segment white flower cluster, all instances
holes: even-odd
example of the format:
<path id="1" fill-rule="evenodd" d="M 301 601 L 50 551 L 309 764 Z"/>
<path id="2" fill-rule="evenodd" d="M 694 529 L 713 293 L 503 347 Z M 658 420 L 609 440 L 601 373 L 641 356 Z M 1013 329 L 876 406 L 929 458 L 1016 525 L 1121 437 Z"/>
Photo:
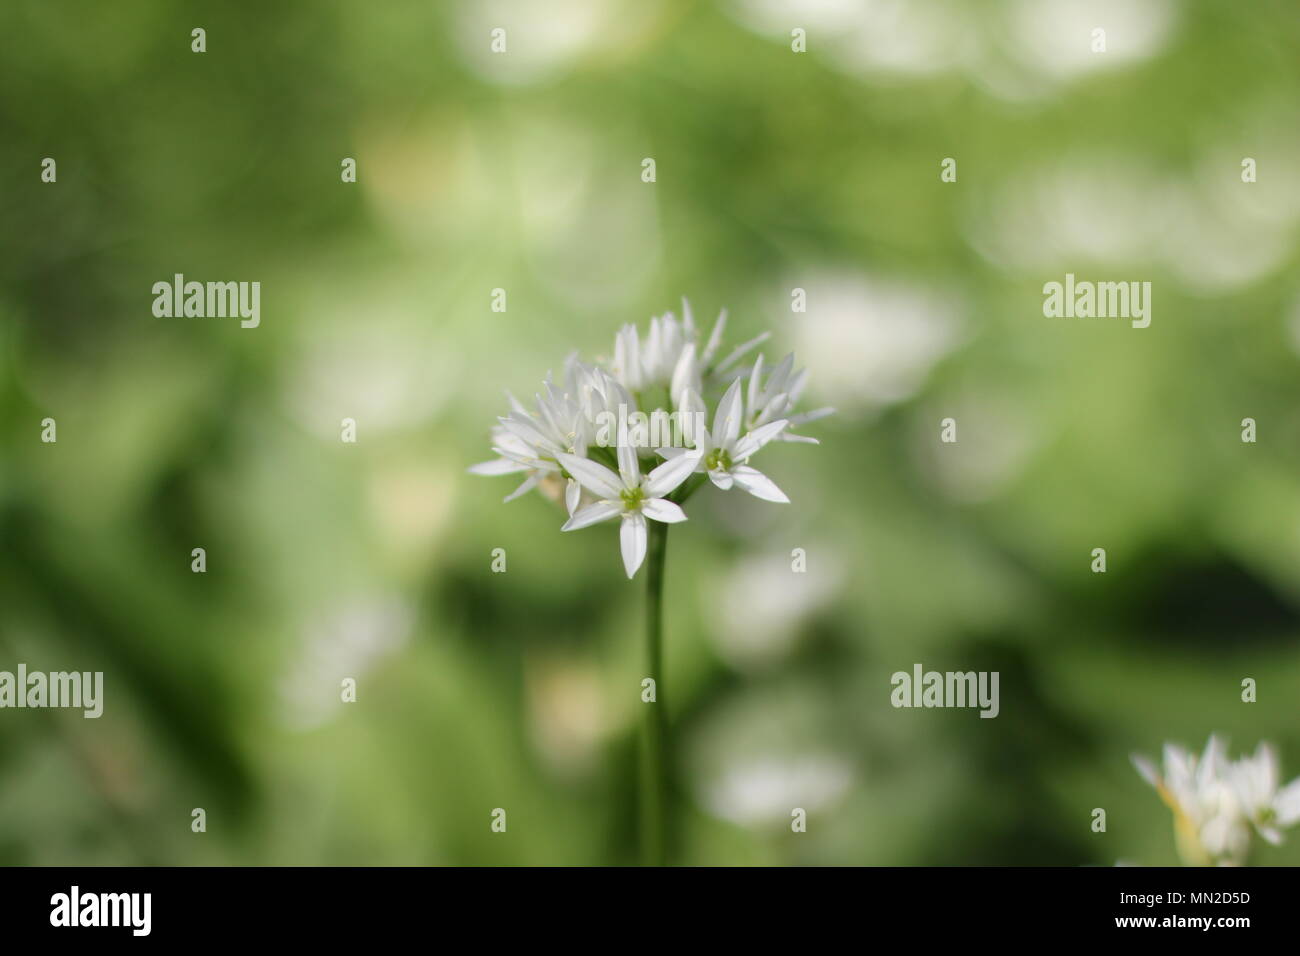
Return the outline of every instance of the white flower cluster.
<path id="1" fill-rule="evenodd" d="M 727 319 L 721 312 L 707 341 L 701 344 L 688 303 L 684 303 L 681 321 L 671 313 L 652 319 L 645 339 L 631 323 L 618 331 L 611 361 L 585 364 L 572 355 L 566 362 L 563 384 L 556 384 L 548 374 L 531 410 L 509 395 L 510 411 L 491 432 L 496 459 L 471 467 L 470 472 L 483 475 L 523 474 L 524 482 L 504 500 L 509 501 L 536 487 L 557 499 L 562 492 L 569 516 L 562 530 L 574 530 L 616 517 L 621 519 L 621 550 L 626 573 L 631 578 L 643 562 L 647 548 L 647 519 L 670 523 L 687 519 L 679 504 L 694 490 L 691 475 L 706 476 L 720 490 L 738 488 L 766 501 L 789 501 L 776 484 L 748 463 L 755 453 L 773 440 L 816 443 L 816 439 L 799 434 L 796 427 L 832 413 L 829 407 L 799 414 L 794 411 L 807 383 L 807 370 L 795 371 L 792 353 L 769 369 L 760 352 L 750 369 L 738 363 L 768 338 L 766 333 L 741 345 L 720 361 L 717 357 Z M 705 396 L 718 395 L 710 429 Z"/>
<path id="2" fill-rule="evenodd" d="M 1132 759 L 1138 771 L 1156 790 L 1173 812 L 1180 855 L 1191 865 L 1243 865 L 1249 853 L 1252 829 L 1271 844 L 1282 843 L 1282 829 L 1300 821 L 1300 777 L 1279 789 L 1280 774 L 1276 753 L 1267 743 L 1261 743 L 1254 754 L 1231 762 L 1219 737 L 1211 736 L 1202 755 L 1198 756 L 1177 745 L 1165 744 L 1162 773 L 1150 760 L 1135 754 Z"/>

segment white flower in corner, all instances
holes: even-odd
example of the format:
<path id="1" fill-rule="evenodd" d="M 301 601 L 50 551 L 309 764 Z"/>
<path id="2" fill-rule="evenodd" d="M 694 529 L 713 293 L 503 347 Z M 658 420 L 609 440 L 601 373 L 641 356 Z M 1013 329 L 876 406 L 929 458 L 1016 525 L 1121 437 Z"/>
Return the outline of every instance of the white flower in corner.
<path id="1" fill-rule="evenodd" d="M 1300 822 L 1300 777 L 1278 790 L 1280 776 L 1276 752 L 1266 743 L 1260 743 L 1254 755 L 1241 758 L 1230 769 L 1230 779 L 1240 803 L 1244 815 L 1264 839 L 1276 846 L 1284 840 L 1280 829 Z"/>
<path id="2" fill-rule="evenodd" d="M 1280 776 L 1276 754 L 1271 746 L 1261 742 L 1254 755 L 1230 762 L 1220 738 L 1211 736 L 1200 758 L 1177 745 L 1165 744 L 1163 773 L 1148 760 L 1135 754 L 1132 759 L 1137 769 L 1173 811 L 1179 853 L 1189 864 L 1241 865 L 1250 851 L 1251 826 L 1269 843 L 1282 843 L 1281 828 L 1300 822 L 1300 777 L 1279 790 Z"/>
<path id="3" fill-rule="evenodd" d="M 718 403 L 712 433 L 705 427 L 695 437 L 694 451 L 700 460 L 695 470 L 705 472 L 716 487 L 727 491 L 735 486 L 761 499 L 779 503 L 788 503 L 789 499 L 770 479 L 748 464 L 749 458 L 783 431 L 787 424 L 786 419 L 766 423 L 740 437 L 740 430 L 743 414 L 740 380 L 735 380 Z M 704 410 L 703 403 L 694 392 L 688 392 L 681 406 L 690 422 L 694 410 Z M 664 448 L 658 452 L 670 461 L 689 453 L 686 449 Z"/>
<path id="4" fill-rule="evenodd" d="M 1249 830 L 1242 815 L 1240 802 L 1226 779 L 1229 764 L 1224 746 L 1217 736 L 1212 735 L 1200 757 L 1175 744 L 1165 744 L 1162 774 L 1149 759 L 1134 754 L 1132 760 L 1139 773 L 1153 786 L 1174 815 L 1175 832 L 1178 849 L 1185 862 L 1195 865 L 1240 865 L 1249 851 Z"/>
<path id="5" fill-rule="evenodd" d="M 647 551 L 647 518 L 666 523 L 686 521 L 686 515 L 679 506 L 665 497 L 682 484 L 695 468 L 699 452 L 689 452 L 664 463 L 645 475 L 641 475 L 636 450 L 626 445 L 620 445 L 617 450 L 619 474 L 592 460 L 561 453 L 558 457 L 565 470 L 597 498 L 595 502 L 579 508 L 563 526 L 562 531 L 575 530 L 621 516 L 621 550 L 626 574 L 631 578 L 643 562 Z"/>

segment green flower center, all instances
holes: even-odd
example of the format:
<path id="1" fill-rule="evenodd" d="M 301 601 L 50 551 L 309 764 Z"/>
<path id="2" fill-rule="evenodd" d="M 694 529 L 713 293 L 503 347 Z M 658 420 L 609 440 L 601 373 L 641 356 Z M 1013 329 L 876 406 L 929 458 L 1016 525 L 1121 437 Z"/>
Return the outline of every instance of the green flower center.
<path id="1" fill-rule="evenodd" d="M 705 470 L 712 471 L 720 469 L 725 471 L 729 471 L 733 464 L 729 455 L 724 449 L 716 448 L 707 455 L 705 461 Z"/>
<path id="2" fill-rule="evenodd" d="M 629 511 L 638 509 L 645 496 L 642 487 L 637 488 L 625 490 L 620 493 L 620 497 L 624 503 L 625 509 Z"/>

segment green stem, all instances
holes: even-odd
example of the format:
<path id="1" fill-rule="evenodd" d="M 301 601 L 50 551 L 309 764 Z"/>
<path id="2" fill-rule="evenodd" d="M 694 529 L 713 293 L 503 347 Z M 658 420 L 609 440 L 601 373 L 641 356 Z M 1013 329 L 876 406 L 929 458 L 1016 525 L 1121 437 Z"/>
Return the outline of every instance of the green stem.
<path id="1" fill-rule="evenodd" d="M 692 474 L 687 480 L 673 492 L 667 496 L 672 501 L 680 505 L 686 501 L 692 494 L 708 480 L 705 474 Z"/>
<path id="2" fill-rule="evenodd" d="M 654 679 L 655 701 L 645 704 L 644 735 L 642 754 L 641 807 L 642 858 L 645 865 L 662 866 L 666 864 L 667 811 L 666 776 L 666 721 L 664 717 L 663 676 L 662 605 L 664 585 L 664 572 L 668 524 L 656 521 L 648 521 L 646 627 L 646 675 Z"/>

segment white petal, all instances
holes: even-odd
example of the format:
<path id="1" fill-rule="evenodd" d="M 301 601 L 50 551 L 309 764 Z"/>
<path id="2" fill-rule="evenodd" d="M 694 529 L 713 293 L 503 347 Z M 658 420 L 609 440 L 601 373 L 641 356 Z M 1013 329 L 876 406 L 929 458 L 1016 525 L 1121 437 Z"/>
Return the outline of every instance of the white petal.
<path id="1" fill-rule="evenodd" d="M 617 411 L 620 405 L 625 407 L 625 418 L 630 417 L 632 413 L 638 410 L 637 404 L 631 393 L 616 379 L 607 376 L 605 380 L 606 390 L 606 403 L 609 411 Z"/>
<path id="2" fill-rule="evenodd" d="M 641 389 L 642 381 L 639 335 L 635 326 L 630 324 L 623 326 L 616 337 L 613 371 L 622 384 L 633 391 Z"/>
<path id="3" fill-rule="evenodd" d="M 678 410 L 682 412 L 706 412 L 706 406 L 697 388 L 692 387 L 683 392 L 678 398 Z"/>
<path id="4" fill-rule="evenodd" d="M 650 498 L 642 501 L 641 506 L 642 513 L 648 518 L 666 523 L 677 523 L 687 520 L 687 516 L 681 508 L 675 503 L 663 498 Z"/>
<path id="5" fill-rule="evenodd" d="M 699 375 L 695 359 L 695 347 L 694 343 L 689 343 L 682 350 L 672 374 L 670 390 L 670 396 L 676 401 L 680 399 L 687 390 L 697 387 Z"/>
<path id="6" fill-rule="evenodd" d="M 615 517 L 623 511 L 620 503 L 611 501 L 599 501 L 579 509 L 562 527 L 562 531 L 576 530 Z"/>
<path id="7" fill-rule="evenodd" d="M 533 446 L 523 441 L 499 424 L 492 429 L 493 450 L 504 457 L 518 460 L 529 457 L 536 457 L 537 451 Z"/>
<path id="8" fill-rule="evenodd" d="M 731 469 L 732 476 L 739 487 L 760 499 L 780 503 L 788 503 L 789 499 L 771 480 L 750 466 L 744 465 L 737 465 Z"/>
<path id="9" fill-rule="evenodd" d="M 1249 839 L 1239 818 L 1232 814 L 1220 813 L 1203 824 L 1200 830 L 1199 839 L 1203 847 L 1215 857 L 1230 853 L 1243 836 Z"/>
<path id="10" fill-rule="evenodd" d="M 683 438 L 686 444 L 701 447 L 700 442 L 702 437 L 707 438 L 706 416 L 708 411 L 698 392 L 694 388 L 685 390 L 679 401 L 677 411 L 679 423 Z"/>
<path id="11" fill-rule="evenodd" d="M 540 482 L 541 475 L 537 473 L 533 473 L 513 492 L 504 498 L 502 502 L 508 502 L 517 498 L 531 490 Z"/>
<path id="12" fill-rule="evenodd" d="M 524 407 L 508 389 L 505 393 L 512 410 L 522 415 L 528 415 L 527 411 Z"/>
<path id="13" fill-rule="evenodd" d="M 707 428 L 701 427 L 695 441 L 694 450 L 698 452 L 702 459 L 708 456 L 717 446 Z"/>
<path id="14" fill-rule="evenodd" d="M 1177 800 L 1182 801 L 1189 795 L 1195 792 L 1193 773 L 1196 758 L 1182 746 L 1167 742 L 1162 749 L 1164 770 L 1163 779 L 1167 788 Z"/>
<path id="15" fill-rule="evenodd" d="M 1138 754 L 1132 754 L 1130 758 L 1134 766 L 1146 782 L 1155 788 L 1161 785 L 1160 775 L 1157 769 L 1150 759 Z"/>
<path id="16" fill-rule="evenodd" d="M 468 472 L 476 475 L 495 476 L 519 472 L 527 470 L 528 466 L 506 458 L 500 458 L 470 466 Z"/>
<path id="17" fill-rule="evenodd" d="M 779 434 L 787 425 L 786 420 L 779 420 L 762 426 L 745 435 L 736 444 L 732 454 L 733 459 L 743 462 L 750 457 Z"/>
<path id="18" fill-rule="evenodd" d="M 764 391 L 773 394 L 787 391 L 786 384 L 793 366 L 794 354 L 789 352 L 775 368 L 769 378 Z"/>
<path id="19" fill-rule="evenodd" d="M 557 457 L 568 473 L 600 498 L 618 498 L 624 489 L 621 479 L 612 471 L 599 463 L 560 452 Z"/>
<path id="20" fill-rule="evenodd" d="M 708 475 L 713 484 L 721 490 L 729 490 L 734 486 L 734 481 L 731 473 L 723 469 L 719 468 L 708 471 Z"/>
<path id="21" fill-rule="evenodd" d="M 648 497 L 663 497 L 683 483 L 695 469 L 700 460 L 700 453 L 696 450 L 692 450 L 665 462 L 654 469 L 646 477 L 642 485 Z"/>
<path id="22" fill-rule="evenodd" d="M 1259 777 L 1259 785 L 1264 793 L 1271 799 L 1278 786 L 1280 773 L 1278 759 L 1276 752 L 1268 742 L 1259 742 L 1255 756 L 1255 764 Z"/>
<path id="23" fill-rule="evenodd" d="M 513 414 L 508 417 L 500 417 L 498 420 L 505 429 L 531 447 L 536 448 L 549 448 L 552 444 L 531 420 L 526 420 Z"/>
<path id="24" fill-rule="evenodd" d="M 726 371 L 729 367 L 754 348 L 766 341 L 771 335 L 771 331 L 763 333 L 739 346 L 722 362 L 718 366 L 716 372 L 720 374 Z"/>
<path id="25" fill-rule="evenodd" d="M 720 345 L 727 321 L 727 311 L 721 310 L 713 328 L 709 339 L 701 356 L 700 363 L 702 367 L 708 368 Z"/>
<path id="26" fill-rule="evenodd" d="M 1203 790 L 1219 779 L 1223 774 L 1224 768 L 1230 765 L 1225 745 L 1220 737 L 1216 734 L 1212 734 L 1208 740 L 1200 761 L 1196 769 L 1196 777 L 1199 788 Z"/>
<path id="27" fill-rule="evenodd" d="M 758 406 L 760 399 L 760 383 L 764 360 L 761 352 L 756 358 L 749 380 L 746 398 L 751 415 Z"/>
<path id="28" fill-rule="evenodd" d="M 581 494 L 581 485 L 575 480 L 571 478 L 567 480 L 565 497 L 567 512 L 571 518 L 577 509 L 580 502 Z"/>
<path id="29" fill-rule="evenodd" d="M 559 472 L 559 466 L 554 462 L 548 459 L 544 459 L 531 456 L 518 456 L 508 448 L 500 447 L 496 447 L 492 449 L 504 458 L 514 461 L 523 466 L 525 470 L 534 469 L 549 472 Z"/>
<path id="30" fill-rule="evenodd" d="M 621 523 L 620 540 L 622 555 L 627 576 L 631 579 L 644 560 L 647 548 L 647 529 L 645 517 L 638 512 L 626 513 Z"/>
<path id="31" fill-rule="evenodd" d="M 786 389 L 790 397 L 790 401 L 794 403 L 798 401 L 808 381 L 808 369 L 802 369 L 791 377 Z"/>
<path id="32" fill-rule="evenodd" d="M 740 380 L 736 379 L 720 400 L 716 411 L 712 433 L 713 438 L 720 446 L 727 447 L 738 438 L 743 412 Z"/>
<path id="33" fill-rule="evenodd" d="M 1277 821 L 1281 826 L 1289 826 L 1300 821 L 1300 778 L 1297 778 L 1281 789 L 1276 796 L 1273 803 Z"/>
<path id="34" fill-rule="evenodd" d="M 630 490 L 636 488 L 640 485 L 640 475 L 637 450 L 628 443 L 620 443 L 617 448 L 617 457 L 622 487 Z"/>
<path id="35" fill-rule="evenodd" d="M 826 417 L 835 413 L 834 407 L 823 407 L 812 411 L 791 416 L 788 419 L 791 425 L 799 425 L 808 423 Z"/>
<path id="36" fill-rule="evenodd" d="M 649 376 L 655 376 L 663 353 L 663 322 L 661 317 L 652 317 L 645 347 L 642 358 L 642 365 Z"/>
<path id="37" fill-rule="evenodd" d="M 785 393 L 778 393 L 766 401 L 760 412 L 752 419 L 755 427 L 765 424 L 776 416 L 782 415 L 789 408 L 789 400 Z M 749 414 L 754 415 L 754 410 L 751 406 Z"/>

